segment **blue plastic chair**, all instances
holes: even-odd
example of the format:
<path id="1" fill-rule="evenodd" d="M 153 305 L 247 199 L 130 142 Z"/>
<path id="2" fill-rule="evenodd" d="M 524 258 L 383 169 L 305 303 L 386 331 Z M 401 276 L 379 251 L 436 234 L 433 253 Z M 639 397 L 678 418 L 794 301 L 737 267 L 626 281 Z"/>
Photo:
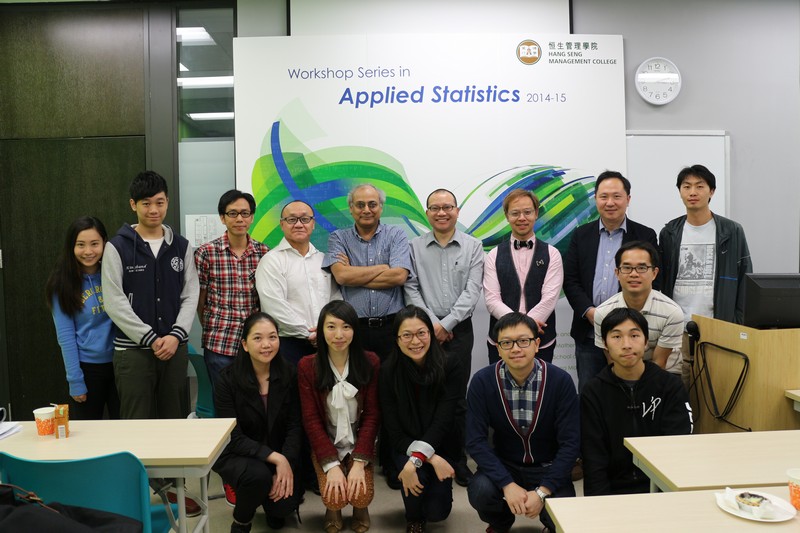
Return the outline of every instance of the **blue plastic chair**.
<path id="1" fill-rule="evenodd" d="M 171 530 L 166 508 L 161 504 L 151 505 L 148 478 L 143 464 L 128 451 L 97 457 L 64 461 L 37 461 L 20 458 L 0 451 L 0 480 L 36 493 L 45 503 L 56 502 L 116 513 L 141 521 L 145 532 L 166 532 Z M 177 509 L 173 507 L 173 513 L 177 515 Z"/>
<path id="2" fill-rule="evenodd" d="M 203 355 L 197 353 L 190 344 L 188 351 L 189 360 L 193 367 L 197 376 L 198 389 L 195 409 L 195 413 L 198 418 L 215 418 L 215 411 L 213 399 L 213 387 L 208 372 Z"/>

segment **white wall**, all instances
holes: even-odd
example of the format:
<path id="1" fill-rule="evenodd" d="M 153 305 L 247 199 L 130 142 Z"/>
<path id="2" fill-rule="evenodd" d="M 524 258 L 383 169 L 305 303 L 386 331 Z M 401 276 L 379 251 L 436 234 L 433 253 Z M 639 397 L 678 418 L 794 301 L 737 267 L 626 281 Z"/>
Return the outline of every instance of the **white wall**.
<path id="1" fill-rule="evenodd" d="M 625 46 L 627 130 L 726 130 L 731 134 L 730 216 L 744 225 L 756 270 L 762 272 L 798 271 L 800 264 L 800 2 L 795 0 L 671 0 L 667 2 L 652 0 L 572 0 L 573 33 L 622 34 Z M 650 106 L 640 99 L 630 81 L 640 61 L 655 55 L 665 56 L 676 62 L 685 80 L 682 91 L 677 100 L 664 107 Z M 254 20 L 265 16 L 265 3 L 253 0 L 238 0 L 239 29 L 246 25 L 253 36 Z M 273 21 L 285 20 L 285 3 L 271 0 Z M 531 1 L 519 0 L 520 12 L 524 12 Z M 779 240 L 773 236 L 777 228 L 780 233 Z"/>
<path id="2" fill-rule="evenodd" d="M 574 33 L 623 34 L 625 54 L 627 128 L 635 130 L 727 130 L 731 135 L 730 216 L 745 227 L 756 272 L 797 272 L 800 262 L 800 3 L 795 0 L 672 0 L 665 2 L 646 0 L 634 3 L 624 0 L 572 0 Z M 676 63 L 684 79 L 683 88 L 678 98 L 667 106 L 657 107 L 646 104 L 633 89 L 632 77 L 639 63 L 650 56 L 665 56 Z"/>

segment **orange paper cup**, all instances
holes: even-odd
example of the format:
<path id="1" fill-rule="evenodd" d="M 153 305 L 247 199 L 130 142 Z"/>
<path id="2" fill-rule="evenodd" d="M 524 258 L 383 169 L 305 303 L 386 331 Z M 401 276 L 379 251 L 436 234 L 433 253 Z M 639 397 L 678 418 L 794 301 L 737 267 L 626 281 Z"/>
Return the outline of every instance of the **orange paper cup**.
<path id="1" fill-rule="evenodd" d="M 37 430 L 39 436 L 54 435 L 54 419 L 55 407 L 44 407 L 33 410 Z"/>
<path id="2" fill-rule="evenodd" d="M 791 503 L 797 510 L 800 510 L 800 468 L 787 470 L 787 475 L 789 479 L 788 483 Z"/>

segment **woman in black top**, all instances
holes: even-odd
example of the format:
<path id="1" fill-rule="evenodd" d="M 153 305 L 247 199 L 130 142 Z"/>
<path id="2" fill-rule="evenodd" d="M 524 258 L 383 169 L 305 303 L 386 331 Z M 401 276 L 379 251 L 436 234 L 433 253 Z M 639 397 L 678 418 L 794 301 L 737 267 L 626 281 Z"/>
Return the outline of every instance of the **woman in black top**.
<path id="1" fill-rule="evenodd" d="M 453 465 L 459 454 L 459 444 L 455 437 L 455 416 L 462 370 L 455 357 L 449 358 L 435 339 L 432 322 L 423 309 L 410 305 L 397 313 L 394 324 L 396 347 L 381 373 L 379 391 L 384 424 L 388 433 L 401 483 L 408 532 L 423 532 L 427 521 L 436 522 L 446 519 L 452 508 L 452 479 L 454 475 Z"/>
<path id="2" fill-rule="evenodd" d="M 215 387 L 215 405 L 217 417 L 237 419 L 230 442 L 212 468 L 237 492 L 231 532 L 249 532 L 258 506 L 262 506 L 266 514 L 267 524 L 272 529 L 283 527 L 286 516 L 297 508 L 302 499 L 303 489 L 298 476 L 299 455 L 302 438 L 300 407 L 295 371 L 279 354 L 278 326 L 274 319 L 265 313 L 256 312 L 244 321 L 242 345 L 233 363 L 222 371 Z"/>

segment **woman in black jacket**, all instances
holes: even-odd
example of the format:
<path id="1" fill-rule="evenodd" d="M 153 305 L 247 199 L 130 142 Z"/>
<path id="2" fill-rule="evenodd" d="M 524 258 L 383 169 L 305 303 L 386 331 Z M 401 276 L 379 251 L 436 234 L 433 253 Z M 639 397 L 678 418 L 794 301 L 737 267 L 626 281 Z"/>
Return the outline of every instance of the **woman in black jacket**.
<path id="1" fill-rule="evenodd" d="M 237 422 L 232 432 L 230 441 L 213 468 L 237 493 L 231 532 L 249 532 L 258 506 L 262 506 L 266 514 L 267 524 L 272 530 L 283 527 L 286 516 L 297 508 L 302 499 L 303 489 L 298 477 L 299 453 L 301 447 L 302 429 L 295 371 L 279 354 L 278 326 L 272 317 L 258 311 L 244 321 L 242 345 L 233 363 L 223 370 L 215 387 L 215 405 L 217 417 L 236 418 Z"/>
<path id="2" fill-rule="evenodd" d="M 452 505 L 452 479 L 454 475 L 453 463 L 459 456 L 459 443 L 455 437 L 455 416 L 463 370 L 455 357 L 448 357 L 435 339 L 432 322 L 423 309 L 409 305 L 396 314 L 394 324 L 395 350 L 381 371 L 379 391 L 383 421 L 387 431 L 401 482 L 408 532 L 423 533 L 427 521 L 437 522 L 448 518 Z"/>

